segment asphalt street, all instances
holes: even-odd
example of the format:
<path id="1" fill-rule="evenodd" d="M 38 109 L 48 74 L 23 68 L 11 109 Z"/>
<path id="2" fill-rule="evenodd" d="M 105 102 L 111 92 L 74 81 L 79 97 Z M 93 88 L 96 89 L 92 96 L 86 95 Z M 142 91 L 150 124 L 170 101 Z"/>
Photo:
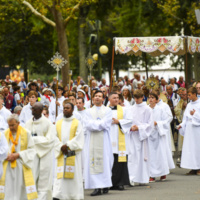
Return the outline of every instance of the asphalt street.
<path id="1" fill-rule="evenodd" d="M 90 193 L 94 190 L 85 190 L 85 200 L 92 200 L 90 199 L 99 200 L 200 200 L 200 176 L 194 175 L 191 176 L 185 175 L 189 170 L 176 167 L 176 169 L 171 170 L 171 174 L 167 176 L 167 180 L 163 182 L 159 181 L 159 177 L 155 183 L 151 183 L 145 186 L 139 186 L 139 185 L 132 187 L 127 186 L 124 191 L 109 191 L 109 193 L 105 195 L 96 196 L 91 198 Z"/>

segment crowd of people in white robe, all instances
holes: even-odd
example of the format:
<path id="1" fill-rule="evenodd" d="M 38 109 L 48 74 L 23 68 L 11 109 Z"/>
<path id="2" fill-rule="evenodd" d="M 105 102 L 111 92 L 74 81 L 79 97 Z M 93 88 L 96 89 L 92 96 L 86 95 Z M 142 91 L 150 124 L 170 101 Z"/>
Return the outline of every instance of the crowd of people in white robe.
<path id="1" fill-rule="evenodd" d="M 136 80 L 130 84 L 126 84 L 114 86 L 112 91 L 108 92 L 108 86 L 102 81 L 100 89 L 94 84 L 91 92 L 79 86 L 74 94 L 69 90 L 66 98 L 62 96 L 63 88 L 59 86 L 56 99 L 46 96 L 44 101 L 38 102 L 38 93 L 33 90 L 28 93 L 28 102 L 18 114 L 13 114 L 4 107 L 4 98 L 0 93 L 0 194 L 0 199 L 11 200 L 23 200 L 27 199 L 52 200 L 84 199 L 84 189 L 94 189 L 90 196 L 105 194 L 111 189 L 123 190 L 127 182 L 115 183 L 114 178 L 123 179 L 122 170 L 113 178 L 113 169 L 117 163 L 126 163 L 125 167 L 128 172 L 128 185 L 133 186 L 137 183 L 142 185 L 154 182 L 159 177 L 161 181 L 165 180 L 171 169 L 175 168 L 173 157 L 174 145 L 173 132 L 171 124 L 173 120 L 178 121 L 178 125 L 173 124 L 178 133 L 179 151 L 182 151 L 180 162 L 181 168 L 192 169 L 188 174 L 200 175 L 200 146 L 198 142 L 200 138 L 200 101 L 197 96 L 200 92 L 200 82 L 187 90 L 182 86 L 175 95 L 173 84 L 164 87 L 161 82 L 161 89 L 153 90 L 147 93 L 147 89 L 145 85 L 140 89 L 140 82 L 136 73 Z M 49 100 L 49 106 L 44 105 L 45 100 Z M 171 100 L 172 105 L 165 102 L 166 99 Z M 133 88 L 133 97 L 129 98 Z"/>

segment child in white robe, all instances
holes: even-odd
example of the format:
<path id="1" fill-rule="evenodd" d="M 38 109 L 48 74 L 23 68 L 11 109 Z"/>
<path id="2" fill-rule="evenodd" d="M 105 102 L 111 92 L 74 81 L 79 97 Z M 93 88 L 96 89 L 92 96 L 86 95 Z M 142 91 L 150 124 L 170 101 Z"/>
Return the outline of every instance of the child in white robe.
<path id="1" fill-rule="evenodd" d="M 144 184 L 149 183 L 149 162 L 148 141 L 148 137 L 150 136 L 152 129 L 153 126 L 152 111 L 146 103 L 147 102 L 143 102 L 144 95 L 142 90 L 135 90 L 134 93 L 135 104 L 131 107 L 129 108 L 130 114 L 132 118 L 132 125 L 129 136 L 129 152 L 128 156 L 129 158 L 128 163 L 129 177 L 131 184 L 138 183 Z"/>
<path id="2" fill-rule="evenodd" d="M 190 99 L 190 103 L 188 103 L 185 111 L 184 114 L 182 123 L 179 125 L 178 129 L 180 130 L 180 134 L 184 136 L 183 146 L 182 149 L 181 166 L 182 168 L 191 169 L 191 171 L 187 174 L 190 175 L 200 175 L 200 147 L 199 143 L 200 139 L 200 99 L 198 99 L 197 94 L 197 89 L 193 87 L 192 87 L 188 89 L 188 98 Z"/>
<path id="3" fill-rule="evenodd" d="M 148 138 L 149 148 L 150 168 L 150 178 L 149 182 L 155 182 L 155 177 L 161 177 L 160 180 L 162 181 L 166 180 L 166 175 L 169 174 L 168 156 L 171 154 L 170 150 L 168 146 L 167 139 L 168 129 L 167 125 L 168 115 L 166 111 L 161 108 L 161 107 L 156 105 L 157 101 L 159 100 L 158 96 L 156 92 L 151 92 L 149 95 L 149 99 L 150 107 L 152 108 L 154 124 L 154 128 L 152 129 L 150 137 Z M 171 158 L 172 160 L 172 155 Z"/>

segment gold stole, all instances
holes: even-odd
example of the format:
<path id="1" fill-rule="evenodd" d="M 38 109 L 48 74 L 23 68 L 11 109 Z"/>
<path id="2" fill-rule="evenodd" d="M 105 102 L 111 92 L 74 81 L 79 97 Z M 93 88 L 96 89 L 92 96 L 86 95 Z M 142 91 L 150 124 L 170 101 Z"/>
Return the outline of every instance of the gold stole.
<path id="1" fill-rule="evenodd" d="M 75 155 L 70 157 L 67 157 L 66 166 L 64 166 L 64 155 L 62 153 L 57 159 L 57 179 L 59 179 L 63 178 L 64 168 L 65 167 L 66 171 L 65 169 L 64 179 L 65 178 L 73 179 L 74 178 L 75 162 Z M 71 140 L 75 137 L 78 126 L 79 121 L 75 118 L 72 121 L 71 127 L 70 130 L 70 136 L 69 140 Z M 62 141 L 62 133 L 61 133 L 63 118 L 56 123 L 56 128 L 58 135 L 59 140 Z"/>
<path id="2" fill-rule="evenodd" d="M 125 135 L 121 130 L 119 126 L 118 127 L 118 148 L 119 152 L 118 157 L 118 162 L 127 162 L 126 153 L 126 146 Z M 123 108 L 119 105 L 117 105 L 117 118 L 118 120 L 123 119 Z"/>
<path id="3" fill-rule="evenodd" d="M 27 167 L 23 165 L 23 170 L 24 180 L 26 188 L 27 198 L 29 200 L 33 199 L 37 199 L 38 197 L 37 193 L 33 176 L 32 171 L 32 169 L 28 168 Z M 5 185 L 6 173 L 7 167 L 9 162 L 6 159 L 3 164 L 3 175 L 0 181 L 0 199 L 4 199 L 5 195 Z M 28 139 L 27 132 L 24 128 L 19 125 L 18 128 L 19 129 L 21 129 L 20 138 L 20 151 L 23 151 L 27 149 L 28 143 Z M 7 129 L 5 132 L 5 136 L 7 140 L 8 144 L 9 144 L 9 135 L 10 129 Z M 12 168 L 11 170 L 13 170 Z M 8 185 L 7 186 L 8 188 Z"/>

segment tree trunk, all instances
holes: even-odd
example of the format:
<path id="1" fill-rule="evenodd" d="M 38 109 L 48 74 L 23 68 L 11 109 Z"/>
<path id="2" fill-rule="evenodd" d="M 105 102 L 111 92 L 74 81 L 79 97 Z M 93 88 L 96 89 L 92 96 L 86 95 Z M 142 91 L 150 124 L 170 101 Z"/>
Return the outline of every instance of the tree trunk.
<path id="1" fill-rule="evenodd" d="M 83 79 L 87 83 L 88 71 L 85 61 L 87 53 L 86 38 L 86 17 L 88 13 L 89 9 L 89 6 L 85 7 L 80 7 L 80 12 L 78 24 L 79 24 L 79 36 L 78 40 L 79 46 L 79 74 Z"/>
<path id="2" fill-rule="evenodd" d="M 191 54 L 187 53 L 189 54 L 186 56 L 188 56 L 187 63 L 188 63 L 187 74 L 188 81 L 187 86 L 189 86 L 191 79 L 195 77 L 193 77 L 193 72 L 194 68 L 193 67 L 194 63 L 194 59 L 193 59 Z"/>
<path id="3" fill-rule="evenodd" d="M 62 74 L 62 78 L 63 86 L 67 85 L 69 82 L 69 75 L 70 63 L 68 53 L 68 45 L 67 36 L 65 30 L 64 21 L 62 15 L 59 10 L 54 9 L 54 16 L 56 24 L 56 28 L 58 39 L 59 50 L 61 55 L 63 56 L 63 58 L 67 60 L 67 64 L 65 64 L 62 68 L 61 72 Z"/>
<path id="4" fill-rule="evenodd" d="M 200 79 L 200 54 L 199 53 L 195 53 L 194 56 L 194 67 L 195 81 L 199 81 Z"/>

